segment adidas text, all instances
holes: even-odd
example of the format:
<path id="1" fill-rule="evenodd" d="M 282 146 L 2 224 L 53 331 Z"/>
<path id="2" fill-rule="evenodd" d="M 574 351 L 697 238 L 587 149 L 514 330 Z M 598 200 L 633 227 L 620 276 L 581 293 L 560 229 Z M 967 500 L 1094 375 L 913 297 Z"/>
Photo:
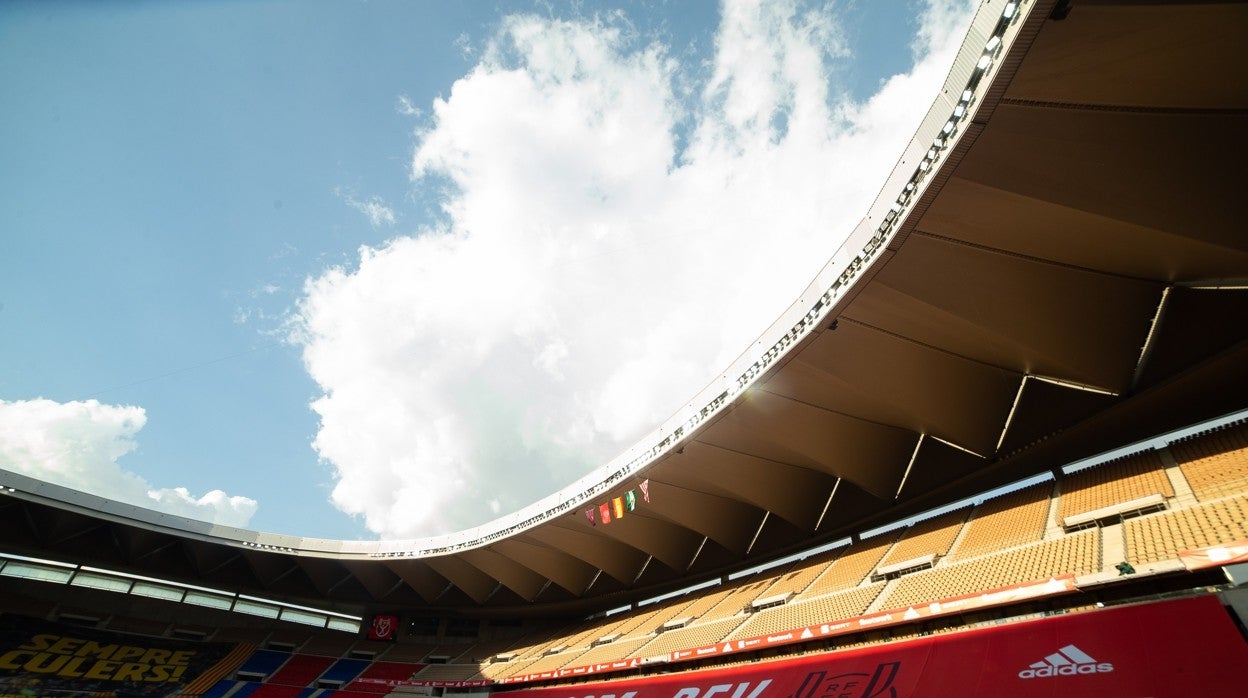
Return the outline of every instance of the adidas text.
<path id="1" fill-rule="evenodd" d="M 1082 675 L 1113 672 L 1114 668 L 1112 663 L 1098 661 L 1072 643 L 1063 647 L 1039 661 L 1032 663 L 1030 667 L 1019 672 L 1018 676 L 1024 679 Z"/>
<path id="2" fill-rule="evenodd" d="M 1048 666 L 1037 669 L 1026 669 L 1018 673 L 1019 677 L 1024 679 L 1091 674 L 1096 673 L 1108 673 L 1114 671 L 1113 663 L 1104 662 L 1095 664 L 1085 664 L 1058 666 Z"/>

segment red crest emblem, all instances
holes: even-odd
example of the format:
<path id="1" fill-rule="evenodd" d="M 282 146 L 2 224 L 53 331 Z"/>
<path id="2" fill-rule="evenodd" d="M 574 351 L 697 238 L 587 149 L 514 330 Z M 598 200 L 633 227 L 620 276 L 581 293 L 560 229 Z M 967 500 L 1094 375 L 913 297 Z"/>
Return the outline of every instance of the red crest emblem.
<path id="1" fill-rule="evenodd" d="M 369 640 L 395 640 L 398 621 L 397 615 L 378 615 L 373 618 L 369 631 Z"/>

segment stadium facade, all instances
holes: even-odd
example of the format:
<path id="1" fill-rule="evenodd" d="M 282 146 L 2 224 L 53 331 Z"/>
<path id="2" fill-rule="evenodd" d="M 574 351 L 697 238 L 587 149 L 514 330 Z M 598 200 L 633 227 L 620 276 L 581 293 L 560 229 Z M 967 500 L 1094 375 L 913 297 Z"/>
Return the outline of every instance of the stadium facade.
<path id="1" fill-rule="evenodd" d="M 1235 566 L 1248 559 L 1248 428 L 1237 421 L 1186 437 L 1161 435 L 1248 409 L 1248 235 L 1236 210 L 1237 170 L 1248 150 L 1248 3 L 994 0 L 981 4 L 944 86 L 863 220 L 799 299 L 720 377 L 631 450 L 560 493 L 476 530 L 416 541 L 334 541 L 229 529 L 144 510 L 0 471 L 0 584 L 5 624 L 0 683 L 13 694 L 353 695 L 502 692 L 549 696 L 782 696 L 983 694 L 1170 695 L 1234 690 L 1234 664 L 1246 660 Z M 1138 446 L 1084 470 L 1066 466 L 1134 444 Z M 1032 484 L 994 498 L 982 494 L 1025 481 Z"/>

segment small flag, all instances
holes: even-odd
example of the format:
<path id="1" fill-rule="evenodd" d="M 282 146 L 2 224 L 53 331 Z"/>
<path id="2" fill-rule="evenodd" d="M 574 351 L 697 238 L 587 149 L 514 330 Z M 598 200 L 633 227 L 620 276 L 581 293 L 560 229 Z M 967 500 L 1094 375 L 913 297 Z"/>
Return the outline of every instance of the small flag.
<path id="1" fill-rule="evenodd" d="M 588 520 L 591 525 L 596 526 L 596 520 L 594 514 L 594 509 L 590 508 L 585 511 L 585 514 Z"/>
<path id="2" fill-rule="evenodd" d="M 639 487 L 642 492 L 643 497 L 644 501 L 648 503 L 650 502 L 649 487 L 649 480 L 647 479 L 640 483 Z"/>
<path id="3" fill-rule="evenodd" d="M 632 490 L 630 490 L 625 493 L 624 498 L 625 507 L 627 511 L 634 511 L 636 508 L 636 493 Z"/>
<path id="4" fill-rule="evenodd" d="M 621 497 L 617 497 L 612 500 L 615 516 L 618 519 L 623 517 L 624 511 L 624 507 L 623 500 Z"/>
<path id="5" fill-rule="evenodd" d="M 599 510 L 599 517 L 604 524 L 607 524 L 611 522 L 610 505 L 606 503 L 600 505 Z"/>
<path id="6" fill-rule="evenodd" d="M 393 641 L 397 639 L 398 619 L 398 615 L 388 614 L 375 615 L 369 628 L 369 640 L 380 640 Z"/>

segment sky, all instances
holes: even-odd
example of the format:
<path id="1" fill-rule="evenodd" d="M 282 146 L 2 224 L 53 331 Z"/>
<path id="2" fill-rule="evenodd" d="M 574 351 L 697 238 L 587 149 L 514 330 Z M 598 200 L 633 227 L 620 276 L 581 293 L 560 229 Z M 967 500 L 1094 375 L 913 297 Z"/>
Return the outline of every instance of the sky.
<path id="1" fill-rule="evenodd" d="M 798 296 L 862 216 L 939 90 L 971 18 L 974 0 L 522 2 L 94 2 L 45 1 L 0 3 L 0 431 L 0 468 L 183 516 L 261 531 L 340 539 L 411 538 L 463 530 L 505 515 L 565 486 L 621 453 L 708 384 Z"/>

